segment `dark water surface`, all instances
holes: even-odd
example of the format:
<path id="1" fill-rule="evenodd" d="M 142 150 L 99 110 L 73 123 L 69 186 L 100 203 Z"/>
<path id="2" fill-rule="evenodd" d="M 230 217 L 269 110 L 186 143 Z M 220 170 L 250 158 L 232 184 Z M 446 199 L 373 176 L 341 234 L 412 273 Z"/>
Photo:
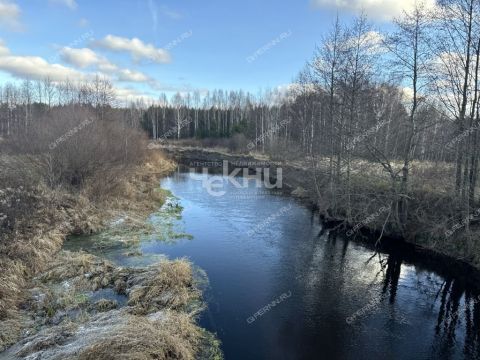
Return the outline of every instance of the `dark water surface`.
<path id="1" fill-rule="evenodd" d="M 204 294 L 209 308 L 202 314 L 201 325 L 218 334 L 226 359 L 452 359 L 479 358 L 480 302 L 476 300 L 477 292 L 468 284 L 471 274 L 435 268 L 420 261 L 406 261 L 404 255 L 398 252 L 377 254 L 367 246 L 351 241 L 345 236 L 333 236 L 327 231 L 321 237 L 322 223 L 308 208 L 293 199 L 263 188 L 257 188 L 251 180 L 247 189 L 236 189 L 231 182 L 224 182 L 225 196 L 212 196 L 206 191 L 201 180 L 203 175 L 191 176 L 187 173 L 178 172 L 162 181 L 162 187 L 171 190 L 184 208 L 181 219 L 175 225 L 194 237 L 165 242 L 150 237 L 139 241 L 143 257 L 125 257 L 119 252 L 110 254 L 113 259 L 124 266 L 150 261 L 160 254 L 166 254 L 169 258 L 186 257 L 208 274 L 209 283 Z M 76 247 L 89 247 L 87 242 L 76 243 Z"/>

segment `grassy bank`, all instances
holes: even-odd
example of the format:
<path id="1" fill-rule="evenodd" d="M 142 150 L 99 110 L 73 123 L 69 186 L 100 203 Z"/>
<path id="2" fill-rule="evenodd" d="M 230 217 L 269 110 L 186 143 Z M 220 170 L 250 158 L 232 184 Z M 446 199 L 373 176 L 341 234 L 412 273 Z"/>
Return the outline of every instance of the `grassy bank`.
<path id="1" fill-rule="evenodd" d="M 106 228 L 112 219 L 122 216 L 127 225 L 135 226 L 163 204 L 167 195 L 158 188 L 159 179 L 174 168 L 174 164 L 155 151 L 150 151 L 143 161 L 125 171 L 101 194 L 98 190 L 98 178 L 87 182 L 80 188 L 50 187 L 41 181 L 0 190 L 4 231 L 0 240 L 0 269 L 2 276 L 0 283 L 0 351 L 16 343 L 9 351 L 14 357 L 37 356 L 48 356 L 52 358 L 107 359 L 116 354 L 125 358 L 163 358 L 194 359 L 198 353 L 211 349 L 213 359 L 220 357 L 216 339 L 195 324 L 196 316 L 201 309 L 200 295 L 193 281 L 191 264 L 184 260 L 162 262 L 153 267 L 138 270 L 118 268 L 107 262 L 83 253 L 67 253 L 60 251 L 64 240 L 69 234 L 93 234 Z M 113 300 L 97 299 L 91 294 L 103 290 L 127 299 L 124 305 Z M 12 169 L 25 162 L 15 157 L 2 156 L 1 161 L 5 168 Z M 56 353 L 55 346 L 68 343 L 71 353 Z"/>
<path id="2" fill-rule="evenodd" d="M 30 296 L 24 307 L 28 317 L 29 330 L 23 338 L 7 352 L 14 358 L 87 359 L 110 359 L 114 358 L 133 359 L 220 359 L 221 355 L 214 337 L 196 325 L 196 317 L 202 309 L 201 295 L 195 286 L 191 264 L 183 259 L 172 261 L 166 260 L 145 268 L 122 268 L 95 256 L 81 252 L 60 251 L 54 258 L 46 271 L 33 279 L 29 290 Z"/>

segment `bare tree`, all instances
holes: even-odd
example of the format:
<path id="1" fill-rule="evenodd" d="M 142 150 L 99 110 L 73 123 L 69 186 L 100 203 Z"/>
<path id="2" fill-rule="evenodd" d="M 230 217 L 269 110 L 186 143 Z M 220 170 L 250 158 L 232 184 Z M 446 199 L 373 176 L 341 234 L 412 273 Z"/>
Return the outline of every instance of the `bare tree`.
<path id="1" fill-rule="evenodd" d="M 418 121 L 418 110 L 425 98 L 426 92 L 426 86 L 430 62 L 432 57 L 428 44 L 429 38 L 428 31 L 430 24 L 430 18 L 424 3 L 416 3 L 414 9 L 410 12 L 405 12 L 401 18 L 395 20 L 396 32 L 388 37 L 385 44 L 394 58 L 390 62 L 394 70 L 393 76 L 397 82 L 405 84 L 411 91 L 411 96 L 409 108 L 408 121 L 405 125 L 405 137 L 406 141 L 402 157 L 403 162 L 400 192 L 397 207 L 401 227 L 406 226 L 408 214 L 408 193 L 410 166 L 419 130 Z"/>

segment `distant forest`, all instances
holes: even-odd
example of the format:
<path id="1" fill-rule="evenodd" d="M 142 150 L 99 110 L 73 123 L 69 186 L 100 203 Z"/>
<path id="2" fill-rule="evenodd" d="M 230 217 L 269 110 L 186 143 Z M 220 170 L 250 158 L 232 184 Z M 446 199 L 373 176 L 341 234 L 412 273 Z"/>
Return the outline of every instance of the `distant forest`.
<path id="1" fill-rule="evenodd" d="M 0 90 L 0 135 L 7 138 L 27 131 L 48 117 L 52 108 L 89 108 L 97 118 L 120 122 L 124 128 L 145 129 L 152 139 L 162 142 L 166 140 L 197 139 L 205 144 L 214 139 L 228 139 L 235 144 L 234 150 L 246 153 L 250 151 L 268 153 L 275 159 L 309 161 L 315 181 L 322 179 L 316 189 L 329 189 L 329 210 L 332 216 L 340 214 L 351 222 L 356 215 L 355 207 L 368 207 L 372 198 L 376 199 L 376 209 L 390 203 L 392 211 L 386 223 L 404 236 L 413 236 L 421 232 L 442 234 L 454 220 L 444 221 L 443 227 L 437 227 L 439 219 L 462 219 L 469 215 L 478 204 L 478 181 L 480 105 L 480 2 L 476 0 L 443 1 L 432 11 L 419 2 L 415 9 L 395 21 L 393 29 L 387 33 L 378 32 L 365 16 L 361 15 L 347 26 L 336 18 L 329 32 L 319 42 L 312 57 L 290 85 L 284 88 L 264 91 L 258 94 L 219 90 L 204 92 L 178 93 L 170 97 L 163 94 L 157 100 L 147 99 L 123 107 L 116 103 L 111 86 L 107 80 L 97 78 L 89 83 L 52 83 L 49 79 L 4 85 Z M 444 214 L 438 217 L 432 213 L 432 207 L 441 207 Z M 324 191 L 317 190 L 318 196 L 325 199 Z M 376 183 L 373 196 L 370 186 Z"/>

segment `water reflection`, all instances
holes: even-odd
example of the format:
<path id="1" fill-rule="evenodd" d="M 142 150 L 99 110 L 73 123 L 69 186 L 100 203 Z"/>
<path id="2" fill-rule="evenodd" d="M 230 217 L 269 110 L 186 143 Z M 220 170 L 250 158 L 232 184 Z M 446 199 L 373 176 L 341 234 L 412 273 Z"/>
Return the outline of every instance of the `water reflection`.
<path id="1" fill-rule="evenodd" d="M 445 265 L 418 256 L 404 249 L 387 249 L 377 252 L 368 245 L 352 241 L 340 232 L 328 229 L 315 213 L 293 199 L 258 188 L 236 189 L 227 183 L 224 197 L 210 196 L 202 187 L 202 182 L 191 178 L 188 174 L 178 172 L 163 182 L 179 199 L 184 208 L 182 223 L 194 239 L 169 244 L 150 240 L 140 244 L 145 257 L 164 253 L 171 257 L 188 257 L 208 274 L 210 286 L 204 294 L 209 304 L 200 321 L 202 325 L 218 333 L 227 359 L 449 359 L 480 358 L 479 340 L 479 291 L 472 270 L 453 264 Z M 247 319 L 282 294 L 290 292 L 292 297 L 283 301 L 249 324 Z M 253 234 L 249 230 L 256 228 L 269 218 L 269 224 Z M 287 213 L 272 217 L 285 207 L 290 209 Z M 353 315 L 356 320 L 349 324 L 346 319 Z"/>
<path id="2" fill-rule="evenodd" d="M 446 276 L 441 283 L 437 281 L 429 281 L 425 276 L 417 274 L 417 290 L 426 294 L 432 310 L 436 311 L 436 319 L 433 334 L 430 358 L 448 359 L 453 358 L 470 358 L 475 359 L 480 358 L 479 338 L 480 332 L 480 299 L 478 289 L 474 289 L 474 284 L 467 284 L 465 278 L 459 277 L 458 278 Z M 395 303 L 402 271 L 403 258 L 401 253 L 385 254 L 383 258 L 381 254 L 375 254 L 371 257 L 378 256 L 378 265 L 382 274 L 383 284 L 380 299 L 387 300 L 391 305 Z M 428 334 L 425 334 L 425 341 L 428 341 Z M 408 263 L 406 267 L 412 267 Z M 432 276 L 427 277 L 432 280 Z M 427 289 L 424 287 L 432 287 Z"/>

